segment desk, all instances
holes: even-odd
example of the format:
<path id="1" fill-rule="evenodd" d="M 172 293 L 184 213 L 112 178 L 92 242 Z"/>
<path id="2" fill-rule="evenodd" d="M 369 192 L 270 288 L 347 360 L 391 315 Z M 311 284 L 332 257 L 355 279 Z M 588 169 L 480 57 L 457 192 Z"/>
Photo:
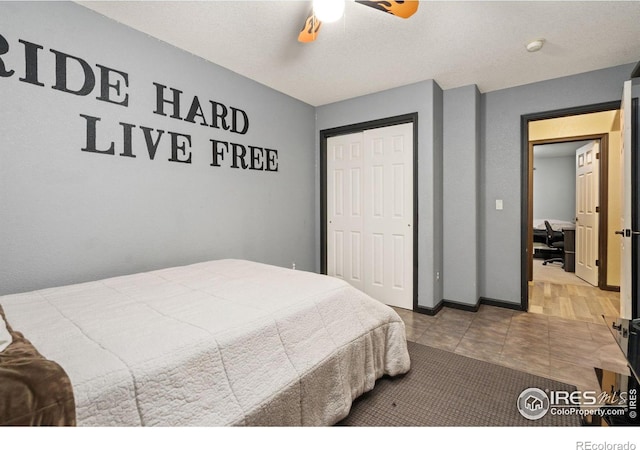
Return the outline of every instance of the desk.
<path id="1" fill-rule="evenodd" d="M 562 231 L 564 238 L 564 270 L 568 272 L 575 272 L 575 227 L 563 227 Z"/>

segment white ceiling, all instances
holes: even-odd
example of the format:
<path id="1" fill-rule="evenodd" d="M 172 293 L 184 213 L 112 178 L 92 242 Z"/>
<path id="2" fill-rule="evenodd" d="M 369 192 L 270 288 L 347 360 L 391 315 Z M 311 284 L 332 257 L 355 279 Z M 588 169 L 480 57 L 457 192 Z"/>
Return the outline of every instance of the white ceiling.
<path id="1" fill-rule="evenodd" d="M 556 158 L 572 156 L 575 157 L 575 151 L 593 140 L 585 140 L 583 141 L 564 142 L 547 144 L 535 145 L 533 146 L 534 154 L 534 158 Z"/>
<path id="2" fill-rule="evenodd" d="M 316 106 L 433 78 L 444 90 L 476 83 L 481 92 L 485 92 L 617 65 L 637 62 L 640 58 L 640 1 L 602 1 L 422 1 L 416 15 L 406 20 L 348 1 L 344 19 L 334 24 L 323 24 L 317 41 L 309 44 L 297 43 L 297 35 L 310 8 L 310 1 L 235 1 L 84 1 L 79 3 L 116 20 L 312 105 Z M 546 41 L 542 51 L 529 54 L 525 49 L 526 42 L 543 37 Z"/>

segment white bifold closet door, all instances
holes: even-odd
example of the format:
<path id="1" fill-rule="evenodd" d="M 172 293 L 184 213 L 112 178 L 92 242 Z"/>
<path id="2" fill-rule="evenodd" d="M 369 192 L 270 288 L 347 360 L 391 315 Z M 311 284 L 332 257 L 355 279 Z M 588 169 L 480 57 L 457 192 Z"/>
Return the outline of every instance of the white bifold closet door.
<path id="1" fill-rule="evenodd" d="M 386 304 L 408 309 L 413 309 L 413 159 L 413 123 L 408 123 L 328 138 L 327 144 L 327 275 L 342 278 L 364 292 Z"/>

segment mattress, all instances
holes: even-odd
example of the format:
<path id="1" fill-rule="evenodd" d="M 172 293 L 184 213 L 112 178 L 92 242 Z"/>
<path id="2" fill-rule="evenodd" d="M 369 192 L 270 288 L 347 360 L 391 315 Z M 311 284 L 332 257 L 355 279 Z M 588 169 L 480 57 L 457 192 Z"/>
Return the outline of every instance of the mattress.
<path id="1" fill-rule="evenodd" d="M 395 311 L 336 278 L 240 260 L 221 260 L 0 297 L 0 303 L 14 329 L 23 332 L 44 356 L 61 364 L 72 382 L 79 426 L 219 426 L 236 425 L 265 426 L 330 425 L 346 417 L 355 398 L 374 387 L 375 380 L 386 374 L 392 376 L 408 372 L 410 366 L 404 324 Z"/>
<path id="2" fill-rule="evenodd" d="M 545 220 L 549 222 L 551 226 L 554 231 L 561 231 L 565 228 L 575 229 L 575 223 L 567 221 L 556 219 L 534 219 L 533 224 L 534 233 L 537 229 L 546 233 Z"/>

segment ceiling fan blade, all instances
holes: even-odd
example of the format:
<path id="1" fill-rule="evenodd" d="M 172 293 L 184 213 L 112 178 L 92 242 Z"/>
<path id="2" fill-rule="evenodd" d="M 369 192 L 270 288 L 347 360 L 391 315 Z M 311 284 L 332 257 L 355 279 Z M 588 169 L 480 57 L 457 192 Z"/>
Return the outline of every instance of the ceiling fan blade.
<path id="1" fill-rule="evenodd" d="M 396 1 L 391 0 L 387 1 L 366 1 L 356 0 L 357 3 L 377 9 L 405 19 L 411 17 L 417 10 L 420 2 L 416 0 Z"/>
<path id="2" fill-rule="evenodd" d="M 307 43 L 315 41 L 317 37 L 321 25 L 321 21 L 314 15 L 313 11 L 311 11 L 308 17 L 305 21 L 304 25 L 298 36 L 298 41 L 303 43 Z"/>

